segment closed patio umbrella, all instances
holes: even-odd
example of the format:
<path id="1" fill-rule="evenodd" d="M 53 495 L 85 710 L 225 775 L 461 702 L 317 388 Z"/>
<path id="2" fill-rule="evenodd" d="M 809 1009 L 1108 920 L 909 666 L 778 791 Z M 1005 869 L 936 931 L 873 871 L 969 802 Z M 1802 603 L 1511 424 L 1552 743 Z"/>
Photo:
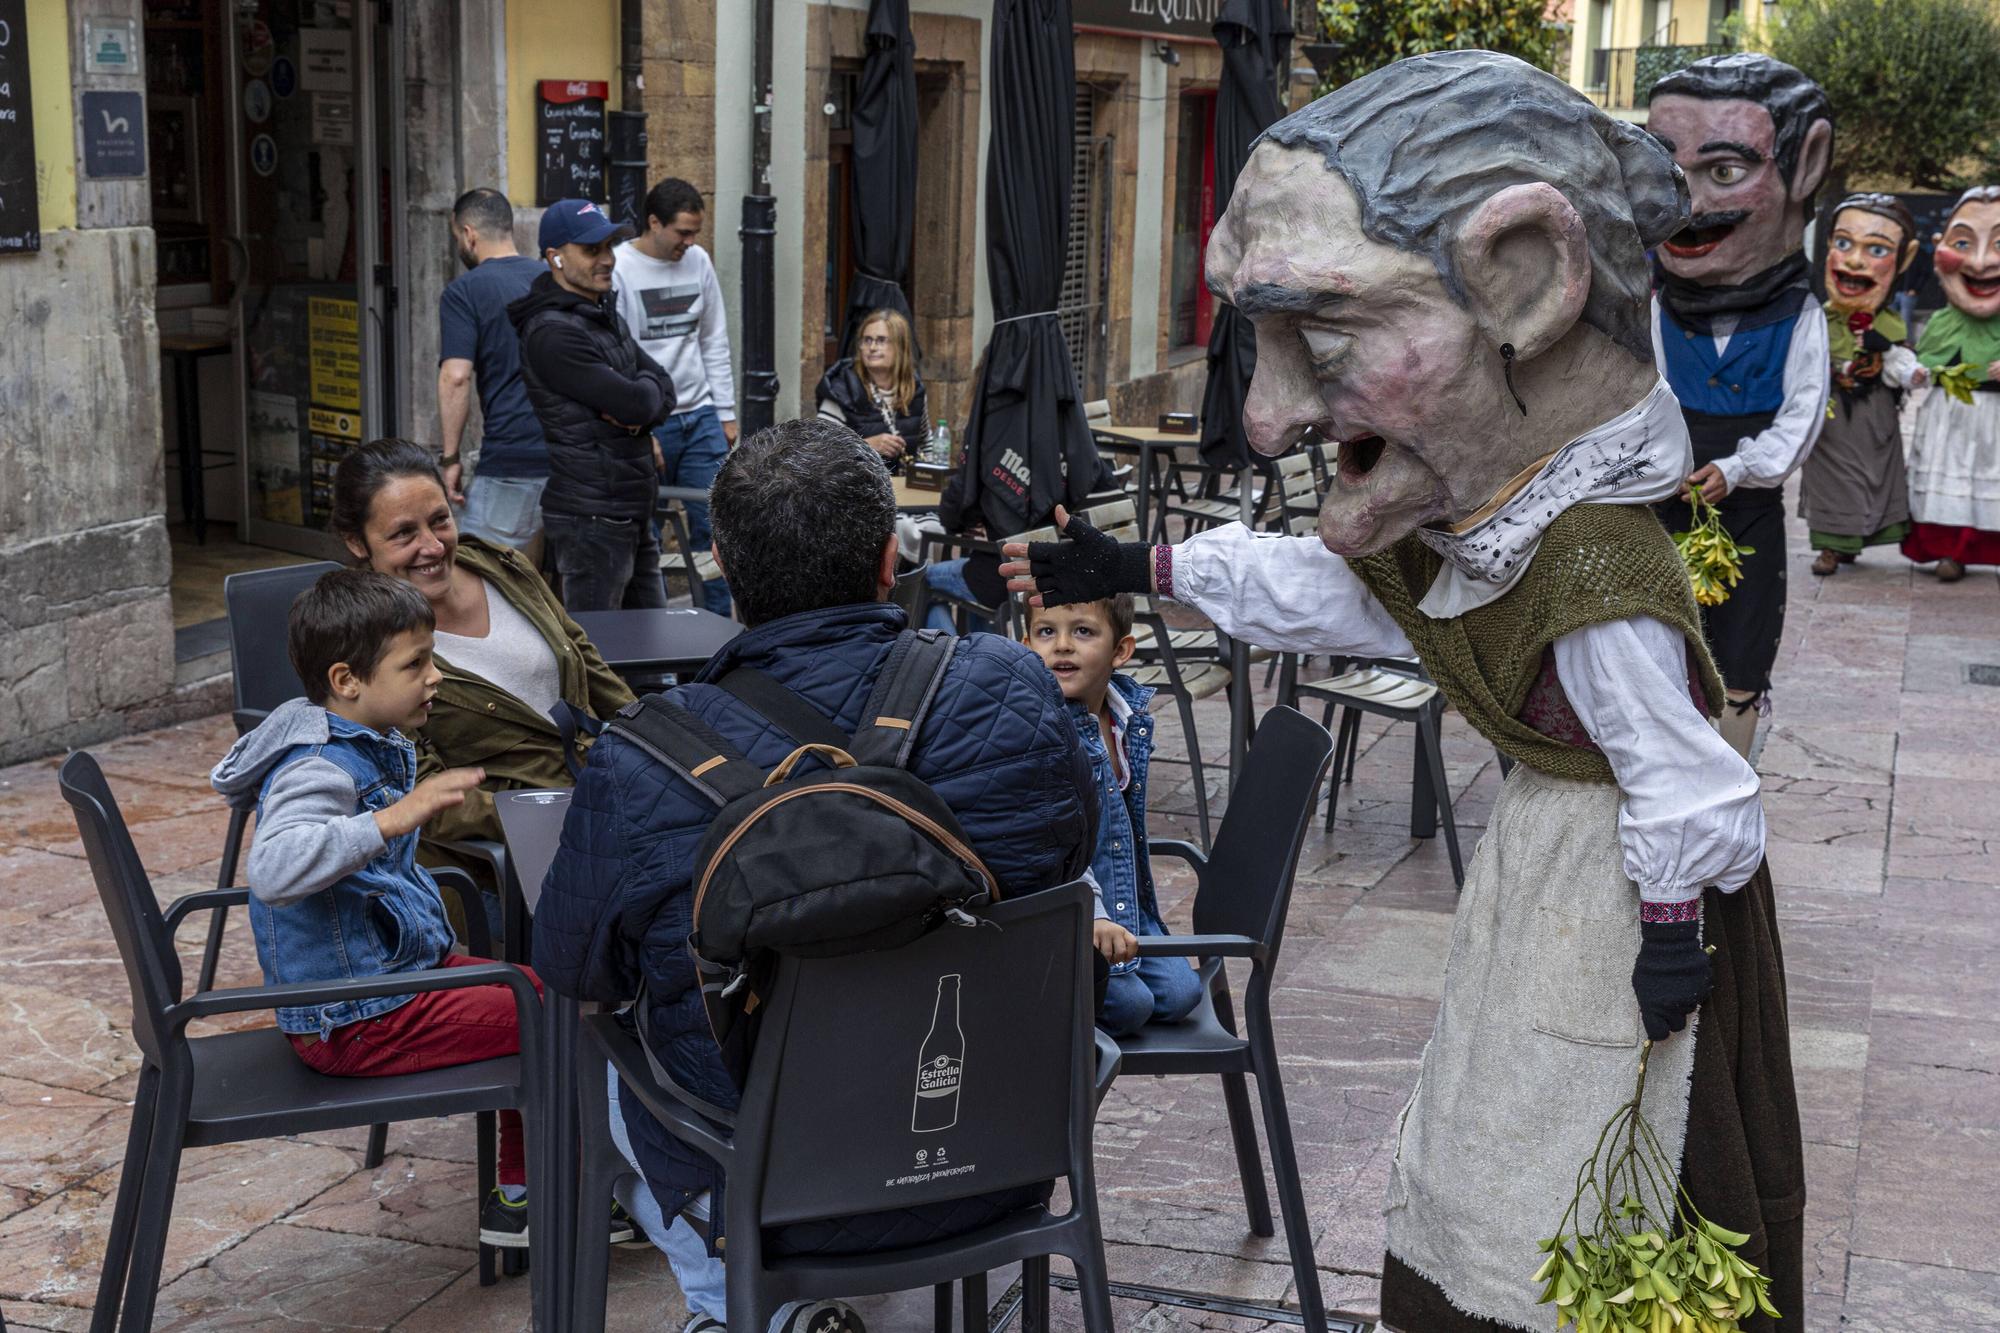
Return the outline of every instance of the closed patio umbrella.
<path id="1" fill-rule="evenodd" d="M 1217 94 L 1213 140 L 1216 216 L 1221 216 L 1257 136 L 1284 113 L 1277 87 L 1277 72 L 1288 68 L 1293 30 L 1285 0 L 1227 0 L 1212 28 L 1225 60 Z M 1254 461 L 1242 424 L 1242 410 L 1256 363 L 1255 329 L 1230 306 L 1224 305 L 1215 312 L 1208 349 L 1200 449 L 1204 461 L 1215 467 L 1241 468 Z"/>
<path id="2" fill-rule="evenodd" d="M 1074 126 L 1075 75 L 1070 0 L 996 0 L 991 26 L 990 91 L 992 117 L 985 191 L 989 284 L 995 321 L 975 391 L 965 442 L 965 462 L 942 506 L 947 527 L 983 518 L 991 537 L 1009 536 L 1044 522 L 1059 502 L 1077 509 L 1095 487 L 1101 469 L 1057 314 L 1067 247 Z"/>
<path id="3" fill-rule="evenodd" d="M 908 0 L 871 0 L 865 36 L 866 54 L 856 100 L 852 108 L 852 188 L 849 204 L 856 276 L 851 289 L 841 343 L 841 356 L 852 356 L 861 321 L 875 309 L 890 308 L 911 319 L 911 310 L 904 288 L 910 267 L 916 172 L 916 95 Z"/>

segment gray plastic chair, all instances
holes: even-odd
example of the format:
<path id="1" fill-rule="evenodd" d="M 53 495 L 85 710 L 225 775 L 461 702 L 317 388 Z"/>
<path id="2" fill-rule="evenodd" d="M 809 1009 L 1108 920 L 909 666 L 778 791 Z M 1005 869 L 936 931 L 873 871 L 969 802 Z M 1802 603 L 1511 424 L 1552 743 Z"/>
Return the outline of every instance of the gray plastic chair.
<path id="1" fill-rule="evenodd" d="M 497 1109 L 519 1110 L 526 1129 L 531 1234 L 543 1189 L 537 1142 L 536 1079 L 541 1041 L 541 1006 L 535 987 L 517 967 L 496 963 L 394 974 L 348 981 L 211 990 L 183 998 L 183 975 L 172 935 L 189 913 L 247 903 L 249 891 L 232 887 L 187 895 L 162 912 L 104 776 L 91 754 L 77 751 L 60 768 L 59 785 L 72 810 L 132 992 L 132 1034 L 144 1057 L 91 1326 L 92 1333 L 135 1332 L 151 1326 L 182 1151 L 194 1147 L 470 1112 L 481 1117 L 480 1199 L 493 1187 L 490 1118 Z M 376 1078 L 322 1076 L 304 1065 L 275 1026 L 190 1038 L 188 1024 L 219 1015 L 493 984 L 511 987 L 520 1024 L 521 1055 L 415 1074 Z M 491 1256 L 482 1248 L 482 1280 L 490 1273 Z"/>
<path id="2" fill-rule="evenodd" d="M 1328 767 L 1334 741 L 1327 731 L 1290 707 L 1278 706 L 1264 714 L 1209 855 L 1185 841 L 1152 841 L 1150 853 L 1179 857 L 1194 867 L 1198 880 L 1191 936 L 1140 937 L 1139 955 L 1198 958 L 1204 1000 L 1180 1023 L 1151 1024 L 1120 1042 L 1122 1075 L 1219 1075 L 1252 1232 L 1264 1238 L 1274 1234 L 1262 1163 L 1251 1118 L 1245 1074 L 1255 1077 L 1304 1324 L 1312 1333 L 1326 1333 L 1326 1317 L 1281 1079 L 1270 1010 L 1270 991 L 1303 838 L 1311 823 L 1319 782 Z M 1244 989 L 1245 1028 L 1239 1036 L 1223 959 L 1251 959 L 1251 972 Z"/>
<path id="3" fill-rule="evenodd" d="M 340 565 L 324 561 L 229 574 L 223 582 L 234 699 L 232 718 L 239 737 L 253 729 L 280 704 L 303 696 L 304 689 L 290 661 L 287 628 L 291 604 L 301 592 Z M 216 888 L 233 887 L 250 812 L 231 809 Z M 213 909 L 195 991 L 207 991 L 213 985 L 227 919 L 226 907 Z"/>
<path id="4" fill-rule="evenodd" d="M 1092 1163 L 1094 1110 L 1118 1063 L 1114 1047 L 1099 1044 L 1092 1024 L 1091 897 L 1083 884 L 1071 885 L 994 904 L 973 928 L 946 925 L 894 951 L 780 961 L 738 1112 L 718 1122 L 707 1105 L 664 1079 L 615 1014 L 588 1017 L 579 1053 L 584 1172 L 579 1198 L 603 1198 L 628 1167 L 608 1141 L 603 1063 L 608 1058 L 626 1087 L 676 1139 L 714 1158 L 724 1168 L 729 1324 L 760 1330 L 784 1301 L 938 1288 L 937 1311 L 949 1329 L 949 1283 L 964 1279 L 967 1328 L 985 1329 L 984 1274 L 1004 1264 L 1023 1264 L 1026 1329 L 1048 1328 L 1048 1255 L 1064 1254 L 1076 1267 L 1087 1329 L 1109 1333 L 1111 1312 Z M 1036 1206 L 971 1232 L 910 1248 L 835 1256 L 772 1254 L 772 1229 L 991 1193 L 1059 1178 L 1067 1178 L 1072 1206 L 1064 1216 Z M 579 1227 L 573 1325 L 603 1327 L 607 1246 L 603 1228 Z M 963 1064 L 944 1129 L 918 1131 L 916 1118 L 941 1109 L 916 1093 L 924 1057 L 940 1038 L 955 1043 Z M 959 978 L 957 1022 L 944 1038 L 940 998 L 946 977 Z"/>

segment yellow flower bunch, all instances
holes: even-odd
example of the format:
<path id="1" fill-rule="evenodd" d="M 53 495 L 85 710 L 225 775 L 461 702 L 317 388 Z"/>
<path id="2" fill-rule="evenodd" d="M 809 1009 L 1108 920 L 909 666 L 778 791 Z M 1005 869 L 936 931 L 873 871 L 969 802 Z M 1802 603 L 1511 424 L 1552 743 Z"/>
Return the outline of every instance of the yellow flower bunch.
<path id="1" fill-rule="evenodd" d="M 1689 531 L 1674 534 L 1674 540 L 1688 571 L 1697 602 L 1703 606 L 1715 606 L 1725 602 L 1742 576 L 1741 557 L 1755 553 L 1755 547 L 1738 546 L 1722 525 L 1719 510 L 1704 498 L 1699 488 L 1691 488 L 1690 501 L 1694 523 Z"/>
<path id="2" fill-rule="evenodd" d="M 1545 1285 L 1537 1303 L 1556 1305 L 1558 1331 L 1574 1325 L 1579 1333 L 1740 1333 L 1740 1321 L 1758 1311 L 1779 1318 L 1767 1295 L 1769 1279 L 1737 1252 L 1749 1238 L 1702 1218 L 1680 1186 L 1678 1175 L 1640 1111 L 1651 1041 L 1642 1048 L 1637 1089 L 1606 1124 L 1592 1157 L 1580 1168 L 1576 1192 L 1554 1236 L 1539 1242 L 1547 1257 L 1532 1279 Z M 1598 1217 L 1585 1231 L 1585 1218 L 1593 1207 Z M 1609 1201 L 1622 1188 L 1618 1204 Z"/>

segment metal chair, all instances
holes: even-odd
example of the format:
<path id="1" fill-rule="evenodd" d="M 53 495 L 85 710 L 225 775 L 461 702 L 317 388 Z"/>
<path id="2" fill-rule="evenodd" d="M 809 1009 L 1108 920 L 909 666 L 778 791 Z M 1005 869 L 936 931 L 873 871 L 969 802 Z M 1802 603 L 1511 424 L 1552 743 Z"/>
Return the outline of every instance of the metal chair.
<path id="1" fill-rule="evenodd" d="M 1198 881 L 1191 936 L 1140 937 L 1139 956 L 1198 958 L 1204 1000 L 1183 1022 L 1149 1025 L 1119 1042 L 1124 1075 L 1219 1075 L 1252 1234 L 1273 1235 L 1268 1195 L 1244 1075 L 1254 1075 L 1304 1324 L 1315 1333 L 1326 1333 L 1326 1317 L 1280 1073 L 1270 1009 L 1270 991 L 1301 847 L 1333 744 L 1329 733 L 1292 708 L 1279 706 L 1263 716 L 1209 855 L 1182 841 L 1152 841 L 1149 853 L 1179 857 L 1193 866 Z M 1223 959 L 1250 958 L 1252 967 L 1244 989 L 1245 1031 L 1239 1036 Z"/>
<path id="2" fill-rule="evenodd" d="M 708 491 L 699 488 L 660 486 L 657 511 L 665 531 L 672 534 L 674 550 L 667 550 L 663 544 L 659 565 L 663 574 L 681 577 L 688 586 L 692 607 L 705 607 L 705 588 L 707 583 L 724 577 L 711 550 L 694 550 L 684 509 L 688 502 L 707 503 Z"/>
<path id="3" fill-rule="evenodd" d="M 729 1320 L 733 1328 L 762 1329 L 784 1301 L 941 1287 L 964 1278 L 967 1328 L 985 1329 L 984 1274 L 998 1265 L 1022 1263 L 1026 1330 L 1048 1329 L 1048 1255 L 1066 1255 L 1076 1266 L 1086 1329 L 1106 1333 L 1113 1327 L 1092 1163 L 1092 1131 L 1100 1090 L 1116 1072 L 1116 1055 L 1093 1030 L 1089 892 L 1076 884 L 995 904 L 970 928 L 946 925 L 897 950 L 837 957 L 780 959 L 739 1108 L 729 1115 L 674 1086 L 615 1015 L 587 1016 L 578 1060 L 584 1169 L 579 1198 L 604 1198 L 627 1165 L 608 1141 L 603 1068 L 609 1058 L 624 1087 L 674 1136 L 723 1166 Z M 1067 1177 L 1071 1204 L 1063 1216 L 1036 1205 L 962 1235 L 905 1248 L 838 1255 L 784 1253 L 786 1227 L 998 1192 Z M 578 1328 L 603 1327 L 607 1250 L 603 1228 L 578 1227 L 572 1322 Z M 960 1081 L 948 1095 L 926 1098 L 914 1074 L 934 1063 L 933 1045 L 946 1060 L 959 1059 Z M 949 1329 L 949 1295 L 941 1292 L 936 1309 Z"/>
<path id="4" fill-rule="evenodd" d="M 194 1147 L 469 1112 L 478 1114 L 484 1132 L 498 1109 L 521 1111 L 528 1137 L 529 1207 L 545 1194 L 534 1140 L 542 1009 L 534 985 L 520 969 L 500 963 L 391 974 L 355 980 L 212 990 L 183 997 L 183 976 L 172 934 L 190 913 L 247 903 L 248 890 L 230 887 L 187 895 L 162 911 L 101 769 L 90 754 L 77 751 L 60 768 L 59 785 L 72 810 L 132 992 L 132 1034 L 144 1057 L 91 1326 L 92 1333 L 133 1332 L 151 1327 L 182 1150 Z M 521 1055 L 421 1073 L 377 1078 L 330 1078 L 307 1068 L 275 1026 L 191 1038 L 185 1029 L 196 1020 L 234 1013 L 496 984 L 512 989 L 520 1025 Z M 492 1134 L 481 1132 L 480 1199 L 493 1187 Z M 490 1272 L 490 1257 L 482 1247 L 482 1280 Z"/>
<path id="5" fill-rule="evenodd" d="M 341 567 L 333 562 L 318 562 L 228 574 L 223 584 L 232 669 L 233 703 L 232 719 L 239 737 L 255 727 L 276 707 L 305 693 L 291 662 L 286 632 L 290 608 L 297 596 L 326 573 Z M 233 887 L 251 811 L 231 809 L 216 888 Z M 226 907 L 212 910 L 195 992 L 212 989 L 227 921 Z"/>

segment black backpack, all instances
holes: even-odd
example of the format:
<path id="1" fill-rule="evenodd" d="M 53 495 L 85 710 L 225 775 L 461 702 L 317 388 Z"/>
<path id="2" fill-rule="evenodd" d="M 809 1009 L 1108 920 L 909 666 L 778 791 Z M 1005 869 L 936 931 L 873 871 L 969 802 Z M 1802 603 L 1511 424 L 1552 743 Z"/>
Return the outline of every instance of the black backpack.
<path id="1" fill-rule="evenodd" d="M 863 712 L 864 723 L 851 739 L 791 690 L 753 668 L 739 668 L 717 682 L 794 740 L 796 748 L 767 775 L 695 715 L 660 695 L 648 695 L 623 709 L 606 727 L 670 769 L 719 809 L 695 855 L 693 931 L 689 941 L 713 1033 L 739 1086 L 747 1070 L 757 1012 L 777 955 L 830 956 L 898 947 L 951 919 L 970 924 L 964 907 L 999 898 L 997 882 L 969 843 L 946 803 L 905 765 L 957 642 L 943 632 L 904 630 L 893 645 Z M 797 771 L 809 756 L 825 765 Z"/>

